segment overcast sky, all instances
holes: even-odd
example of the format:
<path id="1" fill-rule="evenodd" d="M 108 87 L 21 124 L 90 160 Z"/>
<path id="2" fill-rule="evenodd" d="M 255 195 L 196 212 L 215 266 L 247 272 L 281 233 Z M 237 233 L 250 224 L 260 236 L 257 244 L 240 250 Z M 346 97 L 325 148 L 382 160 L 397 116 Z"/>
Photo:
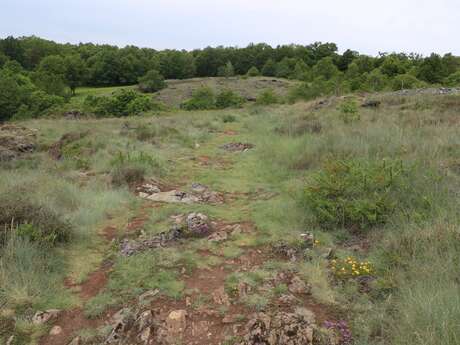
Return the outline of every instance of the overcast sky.
<path id="1" fill-rule="evenodd" d="M 0 37 L 34 35 L 60 42 L 85 42 L 108 43 L 123 46 L 128 44 L 159 49 L 170 48 L 189 49 L 220 45 L 245 46 L 249 43 L 265 42 L 273 45 L 293 43 L 308 44 L 317 41 L 337 43 L 341 52 L 347 48 L 374 55 L 380 51 L 415 52 L 427 55 L 431 52 L 460 54 L 460 0 L 314 0 L 92 0 L 0 0 Z"/>

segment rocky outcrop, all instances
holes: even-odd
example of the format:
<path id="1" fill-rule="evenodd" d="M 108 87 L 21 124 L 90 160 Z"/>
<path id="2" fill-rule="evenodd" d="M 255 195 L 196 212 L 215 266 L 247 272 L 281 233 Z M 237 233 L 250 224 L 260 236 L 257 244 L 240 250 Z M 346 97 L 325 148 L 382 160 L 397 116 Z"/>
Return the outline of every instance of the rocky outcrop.
<path id="1" fill-rule="evenodd" d="M 32 318 L 32 323 L 37 325 L 44 324 L 52 320 L 55 320 L 58 316 L 60 312 L 60 310 L 56 309 L 48 309 L 50 310 L 36 312 L 34 316 Z"/>
<path id="2" fill-rule="evenodd" d="M 37 146 L 36 141 L 36 132 L 32 130 L 19 126 L 9 124 L 0 125 L 0 162 L 5 161 L 10 161 L 18 158 L 26 153 L 30 153 L 36 150 Z"/>
<path id="3" fill-rule="evenodd" d="M 128 308 L 123 308 L 112 317 L 112 322 L 110 326 L 111 331 L 104 343 L 106 345 L 127 345 L 134 344 L 151 345 L 155 344 L 162 345 L 170 345 L 178 343 L 183 339 L 187 324 L 186 317 L 188 313 L 184 310 L 172 310 L 168 315 L 164 321 L 150 309 L 134 312 Z"/>
<path id="4" fill-rule="evenodd" d="M 224 202 L 224 197 L 222 193 L 213 191 L 207 186 L 197 183 L 193 183 L 190 189 L 190 191 L 186 192 L 175 189 L 167 191 L 162 191 L 160 187 L 153 183 L 146 183 L 136 188 L 137 192 L 140 197 L 154 202 L 171 203 L 183 203 L 187 204 L 198 203 L 221 204 Z"/>
<path id="5" fill-rule="evenodd" d="M 169 246 L 181 239 L 193 237 L 194 238 L 201 238 L 210 235 L 212 231 L 212 227 L 208 217 L 201 213 L 190 213 L 185 219 L 181 218 L 172 226 L 170 230 L 161 233 L 153 236 L 147 237 L 143 235 L 137 239 L 125 239 L 121 242 L 120 249 L 120 253 L 125 256 L 130 256 L 137 253 L 150 249 Z"/>
<path id="6" fill-rule="evenodd" d="M 255 147 L 254 146 L 254 145 L 250 143 L 232 142 L 234 143 L 228 143 L 221 146 L 220 148 L 227 151 L 232 152 L 245 152 Z"/>
<path id="7" fill-rule="evenodd" d="M 239 345 L 305 345 L 314 344 L 314 339 L 316 327 L 313 315 L 309 310 L 299 310 L 293 313 L 279 312 L 273 315 L 269 315 L 265 313 L 257 313 L 250 319 L 246 326 L 245 334 L 243 341 Z"/>

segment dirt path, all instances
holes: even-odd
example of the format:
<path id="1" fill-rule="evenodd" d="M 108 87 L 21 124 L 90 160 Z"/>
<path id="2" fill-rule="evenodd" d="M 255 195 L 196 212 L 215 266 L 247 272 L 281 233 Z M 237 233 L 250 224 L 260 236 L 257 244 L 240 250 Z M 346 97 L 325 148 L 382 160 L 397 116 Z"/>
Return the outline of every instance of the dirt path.
<path id="1" fill-rule="evenodd" d="M 179 299 L 173 299 L 159 294 L 148 304 L 141 307 L 150 310 L 155 314 L 155 320 L 164 324 L 172 312 L 186 312 L 185 327 L 180 333 L 181 343 L 192 345 L 220 345 L 229 339 L 236 339 L 244 335 L 247 321 L 256 310 L 249 304 L 243 302 L 252 294 L 258 298 L 266 298 L 267 305 L 262 308 L 267 312 L 292 311 L 299 306 L 305 307 L 313 312 L 319 322 L 333 319 L 333 311 L 315 302 L 309 294 L 306 285 L 291 291 L 291 286 L 297 277 L 290 273 L 282 273 L 259 282 L 260 286 L 254 287 L 241 281 L 233 292 L 228 291 L 227 282 L 231 274 L 250 274 L 262 268 L 265 263 L 271 259 L 277 259 L 269 247 L 238 246 L 238 256 L 231 258 L 219 252 L 211 252 L 205 249 L 196 251 L 204 261 L 211 256 L 218 257 L 222 263 L 205 268 L 196 269 L 190 273 L 183 268 L 180 278 L 185 284 L 184 295 Z M 95 320 L 86 318 L 81 307 L 62 313 L 55 324 L 62 328 L 62 333 L 52 336 L 48 335 L 41 339 L 40 345 L 67 345 L 81 329 L 95 329 L 104 325 L 113 325 L 112 317 L 117 310 L 111 310 Z M 102 263 L 98 269 L 90 274 L 81 285 L 66 280 L 66 286 L 76 292 L 83 305 L 103 290 L 107 284 L 112 266 L 111 261 Z M 210 204 L 206 206 L 227 208 L 240 207 L 237 211 L 243 215 L 247 213 L 247 203 L 254 201 L 258 202 L 272 198 L 276 195 L 258 189 L 250 193 L 245 192 L 227 194 L 223 205 Z M 219 245 L 223 248 L 230 239 L 232 230 L 236 225 L 240 234 L 258 237 L 258 231 L 253 223 L 248 219 L 230 223 L 223 219 L 213 219 L 214 233 L 223 232 L 228 233 Z M 197 154 L 192 161 L 196 173 L 208 169 L 215 168 L 218 173 L 235 169 L 230 159 L 226 157 Z M 140 208 L 137 215 L 124 227 L 123 237 L 132 236 L 145 225 L 149 218 L 149 213 L 154 208 L 161 209 L 165 204 L 146 201 Z M 104 229 L 101 235 L 108 244 L 120 235 L 116 227 L 111 226 Z M 276 295 L 267 293 L 277 286 L 289 287 L 289 291 Z M 235 131 L 227 131 L 217 137 L 237 135 Z M 126 304 L 135 309 L 139 308 L 137 300 Z M 132 335 L 129 335 L 131 344 L 145 344 L 139 340 L 132 341 Z M 258 297 L 265 294 L 271 297 Z M 193 176 L 186 176 L 189 181 Z"/>

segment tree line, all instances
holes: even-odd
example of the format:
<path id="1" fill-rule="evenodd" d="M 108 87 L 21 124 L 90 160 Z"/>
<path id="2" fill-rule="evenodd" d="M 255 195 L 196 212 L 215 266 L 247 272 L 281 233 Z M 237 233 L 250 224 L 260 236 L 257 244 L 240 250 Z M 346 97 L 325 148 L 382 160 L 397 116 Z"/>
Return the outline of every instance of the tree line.
<path id="1" fill-rule="evenodd" d="M 164 79 L 183 79 L 197 77 L 231 76 L 236 75 L 263 76 L 296 79 L 305 82 L 304 89 L 298 91 L 299 95 L 306 93 L 311 95 L 361 90 L 368 91 L 419 87 L 428 84 L 436 84 L 452 86 L 460 84 L 460 58 L 447 53 L 443 56 L 434 53 L 426 57 L 416 54 L 381 53 L 376 56 L 364 55 L 350 49 L 340 54 L 336 44 L 318 42 L 308 45 L 282 45 L 275 47 L 263 43 L 251 44 L 244 48 L 219 46 L 190 51 L 180 50 L 158 50 L 131 46 L 121 47 L 89 43 L 71 44 L 62 44 L 37 37 L 9 37 L 0 40 L 0 119 L 16 114 L 19 110 L 26 112 L 38 111 L 56 102 L 64 101 L 73 94 L 78 86 L 114 86 L 135 84 L 153 70 Z M 12 96 L 13 102 L 5 100 Z"/>

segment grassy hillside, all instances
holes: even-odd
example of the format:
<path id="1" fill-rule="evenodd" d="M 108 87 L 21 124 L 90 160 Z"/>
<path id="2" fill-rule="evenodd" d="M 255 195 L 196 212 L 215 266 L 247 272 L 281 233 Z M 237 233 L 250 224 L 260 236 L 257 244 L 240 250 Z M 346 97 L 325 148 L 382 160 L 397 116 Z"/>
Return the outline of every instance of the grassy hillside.
<path id="1" fill-rule="evenodd" d="M 314 335 L 313 344 L 338 344 L 447 345 L 460 344 L 460 304 L 458 267 L 460 263 L 459 197 L 460 97 L 456 95 L 374 95 L 366 98 L 377 101 L 378 107 L 362 108 L 363 97 L 337 97 L 296 104 L 265 107 L 252 104 L 242 109 L 165 113 L 160 116 L 67 120 L 34 120 L 14 124 L 27 129 L 4 128 L 1 132 L 16 131 L 16 137 L 31 142 L 31 152 L 21 152 L 14 141 L 0 140 L 11 153 L 0 165 L 0 224 L 3 234 L 0 252 L 0 343 L 12 339 L 10 344 L 66 344 L 79 335 L 83 344 L 98 344 L 105 341 L 113 329 L 112 315 L 123 307 L 155 311 L 161 325 L 172 311 L 187 310 L 187 327 L 179 335 L 185 343 L 252 344 L 247 332 L 255 311 L 273 317 L 282 312 L 295 313 L 301 306 L 315 315 L 316 321 L 308 324 Z M 208 217 L 205 228 L 212 236 L 188 236 L 167 242 L 164 246 L 141 247 L 140 243 L 183 225 L 187 216 L 197 212 Z M 174 82 L 157 96 L 172 105 L 180 103 L 186 92 L 203 80 Z M 268 85 L 286 83 L 260 79 L 241 80 L 234 87 L 249 96 Z M 38 326 L 31 321 L 36 310 L 62 309 L 56 319 Z M 154 201 L 158 192 L 173 191 L 171 199 L 200 196 L 192 203 L 167 203 Z M 87 94 L 112 92 L 107 89 L 80 89 L 76 100 Z M 205 83 L 232 87 L 234 80 L 211 79 Z M 62 327 L 59 335 L 48 335 L 52 325 Z M 200 185 L 207 185 L 206 194 L 199 194 Z M 136 248 L 131 256 L 122 254 L 128 249 Z M 121 337 L 139 336 L 135 333 L 122 333 Z M 146 300 L 146 291 L 154 296 Z"/>

